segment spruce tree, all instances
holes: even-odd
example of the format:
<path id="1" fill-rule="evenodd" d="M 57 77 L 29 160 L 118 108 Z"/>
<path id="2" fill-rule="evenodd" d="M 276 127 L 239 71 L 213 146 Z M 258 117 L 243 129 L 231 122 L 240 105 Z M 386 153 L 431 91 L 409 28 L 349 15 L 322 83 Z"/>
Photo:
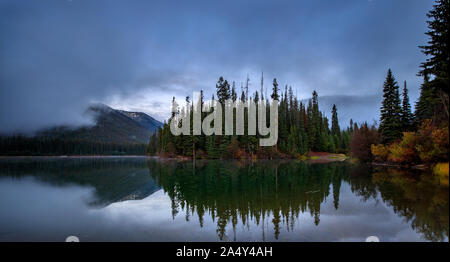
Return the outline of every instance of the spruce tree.
<path id="1" fill-rule="evenodd" d="M 237 95 L 235 87 L 235 83 L 234 80 L 232 84 L 231 95 L 232 100 L 234 103 L 237 99 Z"/>
<path id="2" fill-rule="evenodd" d="M 308 102 L 308 104 L 306 110 L 306 131 L 308 139 L 308 150 L 310 150 L 314 148 L 316 143 L 316 128 L 313 122 L 313 109 L 312 102 L 311 98 Z"/>
<path id="3" fill-rule="evenodd" d="M 433 92 L 435 106 L 433 109 L 433 116 L 435 120 L 444 121 L 448 121 L 449 113 L 449 83 L 448 66 L 450 58 L 450 52 L 448 47 L 449 31 L 450 26 L 449 22 L 450 16 L 450 0 L 437 0 L 431 11 L 426 16 L 431 19 L 427 21 L 429 30 L 425 34 L 429 36 L 429 40 L 425 46 L 418 46 L 427 57 L 426 61 L 421 64 L 421 70 L 418 74 L 426 77 L 433 76 L 432 80 L 428 81 L 424 83 L 423 89 L 431 89 L 423 93 Z"/>
<path id="4" fill-rule="evenodd" d="M 397 82 L 396 82 L 391 70 L 389 68 L 386 79 L 383 86 L 383 99 L 381 108 L 379 132 L 382 134 L 384 143 L 388 143 L 391 142 L 402 137 L 402 133 L 401 110 L 400 101 Z"/>
<path id="5" fill-rule="evenodd" d="M 332 123 L 331 134 L 340 137 L 340 129 L 338 121 L 337 109 L 335 104 L 333 104 L 332 111 Z"/>
<path id="6" fill-rule="evenodd" d="M 319 110 L 318 99 L 318 95 L 316 91 L 314 90 L 312 94 L 312 109 L 311 114 L 312 112 L 311 119 L 312 125 L 314 126 L 314 130 L 312 134 L 314 138 L 312 145 L 311 144 L 312 149 L 316 151 L 321 150 L 322 144 L 323 146 L 322 125 L 322 118 L 321 113 Z"/>
<path id="7" fill-rule="evenodd" d="M 433 102 L 434 98 L 432 89 L 428 88 L 428 76 L 425 75 L 423 84 L 421 85 L 419 98 L 416 103 L 414 117 L 415 115 L 415 126 L 419 126 L 422 121 L 426 119 L 431 119 L 433 116 L 433 107 L 434 109 Z"/>
<path id="8" fill-rule="evenodd" d="M 278 92 L 279 92 L 278 84 L 276 78 L 274 78 L 273 83 L 273 91 L 271 97 L 274 100 L 279 100 L 279 96 Z"/>
<path id="9" fill-rule="evenodd" d="M 225 100 L 229 99 L 231 97 L 230 90 L 230 86 L 227 81 L 228 80 L 224 80 L 223 77 L 220 77 L 216 85 L 216 89 L 217 97 L 218 101 L 223 105 Z"/>
<path id="10" fill-rule="evenodd" d="M 404 86 L 402 96 L 402 105 L 401 120 L 403 127 L 403 131 L 409 131 L 412 129 L 413 123 L 413 117 L 409 100 L 407 87 L 406 82 L 405 80 L 404 82 Z"/>

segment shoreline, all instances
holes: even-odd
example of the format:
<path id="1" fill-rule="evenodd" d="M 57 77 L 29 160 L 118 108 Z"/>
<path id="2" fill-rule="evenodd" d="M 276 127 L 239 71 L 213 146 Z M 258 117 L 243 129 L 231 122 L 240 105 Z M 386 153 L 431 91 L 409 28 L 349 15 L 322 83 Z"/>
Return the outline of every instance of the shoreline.
<path id="1" fill-rule="evenodd" d="M 34 155 L 32 156 L 0 156 L 0 159 L 26 159 L 39 158 L 58 159 L 64 159 L 85 158 L 159 158 L 158 156 L 138 155 Z"/>
<path id="2" fill-rule="evenodd" d="M 32 156 L 0 156 L 0 160 L 5 159 L 72 159 L 113 158 L 147 158 L 151 159 L 172 160 L 193 160 L 193 157 L 183 156 L 177 156 L 171 157 L 156 155 L 157 156 L 143 155 L 34 155 Z M 313 152 L 307 157 L 293 157 L 271 158 L 233 158 L 219 159 L 199 158 L 195 160 L 241 160 L 245 161 L 250 160 L 293 160 L 308 161 L 314 163 L 324 163 L 344 161 L 351 158 L 343 154 L 339 154 L 322 152 Z"/>
<path id="3" fill-rule="evenodd" d="M 426 164 L 418 164 L 412 165 L 398 164 L 387 162 L 371 162 L 370 164 L 374 166 L 388 167 L 395 168 L 406 169 L 410 169 L 425 170 L 430 168 L 433 164 L 431 166 Z M 438 163 L 433 163 L 436 164 Z"/>
<path id="4" fill-rule="evenodd" d="M 341 162 L 352 158 L 343 154 L 332 153 L 322 152 L 311 152 L 308 157 L 304 156 L 300 157 L 291 157 L 269 158 L 253 158 L 249 157 L 239 158 L 219 158 L 215 159 L 209 158 L 198 158 L 195 160 L 239 160 L 246 161 L 253 160 L 251 161 L 264 160 L 289 160 L 308 161 L 312 163 L 322 163 L 337 162 Z M 171 157 L 158 155 L 154 157 L 164 160 L 193 160 L 192 156 L 175 156 Z"/>

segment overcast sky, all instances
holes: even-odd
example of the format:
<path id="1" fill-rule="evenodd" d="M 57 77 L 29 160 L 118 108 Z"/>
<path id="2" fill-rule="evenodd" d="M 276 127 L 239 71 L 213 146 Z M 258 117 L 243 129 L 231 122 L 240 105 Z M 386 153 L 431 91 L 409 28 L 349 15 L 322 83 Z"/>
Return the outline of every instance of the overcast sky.
<path id="1" fill-rule="evenodd" d="M 214 90 L 217 79 L 222 75 L 231 82 L 236 81 L 237 89 L 249 74 L 251 90 L 259 89 L 261 74 L 264 70 L 265 86 L 270 92 L 272 80 L 275 76 L 282 87 L 287 84 L 292 86 L 300 99 L 308 99 L 314 89 L 318 91 L 321 110 L 330 113 L 332 103 L 337 103 L 342 127 L 346 125 L 351 117 L 357 121 L 377 121 L 381 97 L 382 84 L 388 68 L 392 69 L 398 82 L 407 81 L 412 105 L 417 98 L 421 79 L 415 75 L 424 57 L 417 46 L 426 44 L 426 13 L 432 8 L 433 0 L 273 1 L 127 1 L 70 0 L 40 1 L 0 0 L 0 132 L 30 131 L 56 124 L 78 124 L 87 122 L 82 110 L 91 102 L 103 102 L 115 108 L 145 112 L 162 121 L 169 115 L 171 97 L 175 96 L 179 99 L 203 89 L 209 98 Z"/>

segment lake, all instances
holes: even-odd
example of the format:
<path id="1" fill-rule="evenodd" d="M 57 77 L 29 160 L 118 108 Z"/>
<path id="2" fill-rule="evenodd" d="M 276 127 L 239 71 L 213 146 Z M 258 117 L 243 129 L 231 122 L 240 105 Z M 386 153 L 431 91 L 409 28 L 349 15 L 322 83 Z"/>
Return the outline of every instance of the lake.
<path id="1" fill-rule="evenodd" d="M 365 241 L 368 236 L 376 236 L 382 241 L 448 241 L 449 229 L 449 196 L 448 185 L 441 184 L 438 178 L 425 173 L 358 165 L 343 162 L 321 163 L 311 163 L 299 161 L 276 161 L 268 160 L 253 162 L 214 160 L 190 161 L 168 160 L 140 157 L 92 158 L 0 158 L 0 241 L 64 241 L 69 236 L 76 236 L 82 241 L 354 241 Z"/>

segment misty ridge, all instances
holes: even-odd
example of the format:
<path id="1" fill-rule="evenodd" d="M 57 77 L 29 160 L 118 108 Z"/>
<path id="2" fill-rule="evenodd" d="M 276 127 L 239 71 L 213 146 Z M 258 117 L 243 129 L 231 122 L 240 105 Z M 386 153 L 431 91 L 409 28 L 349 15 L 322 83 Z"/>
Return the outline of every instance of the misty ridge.
<path id="1" fill-rule="evenodd" d="M 147 143 L 148 137 L 160 127 L 162 123 L 142 112 L 132 112 L 121 110 L 117 110 L 103 104 L 93 104 L 86 109 L 84 115 L 93 121 L 90 124 L 81 126 L 59 126 L 42 129 L 34 134 L 38 137 L 48 137 L 66 139 L 77 139 L 91 141 L 110 142 L 133 143 Z"/>

